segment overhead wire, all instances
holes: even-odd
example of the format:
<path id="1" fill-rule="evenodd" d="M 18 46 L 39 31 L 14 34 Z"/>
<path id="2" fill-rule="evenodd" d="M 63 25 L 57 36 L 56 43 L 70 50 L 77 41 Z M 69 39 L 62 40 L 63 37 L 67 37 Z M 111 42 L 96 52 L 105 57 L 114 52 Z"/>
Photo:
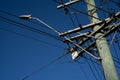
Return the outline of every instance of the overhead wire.
<path id="1" fill-rule="evenodd" d="M 103 11 L 107 13 L 111 13 L 110 12 L 100 7 L 94 5 L 85 1 L 86 0 L 83 0 L 81 1 L 92 6 Z"/>
<path id="2" fill-rule="evenodd" d="M 74 27 L 76 27 L 76 26 L 73 19 L 72 18 L 71 14 L 70 13 L 69 11 L 68 13 L 69 17 Z"/>
<path id="3" fill-rule="evenodd" d="M 119 49 L 120 51 L 120 40 L 119 42 L 117 37 L 116 36 L 116 41 Z"/>
<path id="4" fill-rule="evenodd" d="M 34 28 L 26 25 L 22 23 L 20 23 L 11 19 L 10 19 L 0 16 L 0 19 L 3 19 L 0 21 L 3 21 L 10 24 L 16 25 L 16 26 L 24 29 L 29 30 L 36 33 L 48 36 L 48 37 L 61 41 L 63 40 L 61 38 L 46 32 L 39 29 Z"/>
<path id="5" fill-rule="evenodd" d="M 120 60 L 119 57 L 117 50 L 114 43 L 113 44 L 113 48 L 115 52 L 115 56 L 117 57 L 117 60 Z"/>
<path id="6" fill-rule="evenodd" d="M 66 53 L 58 57 L 46 64 L 42 66 L 38 69 L 32 72 L 26 76 L 22 78 L 22 80 L 26 80 L 31 77 L 33 76 L 42 70 L 46 68 L 54 63 L 62 58 L 68 54 L 69 53 Z"/>
<path id="7" fill-rule="evenodd" d="M 81 28 L 81 24 L 78 18 L 77 13 L 78 12 L 74 12 L 75 17 L 78 23 L 78 27 L 79 25 Z"/>
<path id="8" fill-rule="evenodd" d="M 110 43 L 110 47 L 115 39 L 116 35 L 118 31 L 116 30 L 114 34 Z"/>
<path id="9" fill-rule="evenodd" d="M 86 60 L 90 68 L 91 72 L 92 72 L 95 79 L 96 80 L 98 80 L 96 75 L 91 65 L 88 60 Z"/>
<path id="10" fill-rule="evenodd" d="M 118 32 L 117 29 L 113 34 L 113 36 L 111 35 L 112 38 L 109 46 L 112 48 L 113 47 L 115 56 L 116 56 L 118 60 L 120 60 L 119 57 L 119 55 L 117 51 L 115 43 L 117 40 L 116 41 L 116 36 Z M 112 45 L 113 43 L 113 46 Z"/>
<path id="11" fill-rule="evenodd" d="M 99 80 L 101 80 L 102 77 L 100 76 L 100 74 L 98 70 L 96 67 L 95 63 L 92 62 L 92 61 L 87 61 L 89 63 L 89 67 L 91 63 L 91 67 L 95 74 L 94 75 L 96 76 L 96 78 L 99 78 Z M 90 50 L 91 53 L 94 54 L 96 53 L 93 51 L 93 47 L 92 50 Z M 89 55 L 88 58 L 92 60 L 92 58 Z M 92 40 L 89 41 L 90 44 Z M 99 65 L 97 65 L 98 67 Z M 98 79 L 97 80 L 98 80 Z"/>
<path id="12" fill-rule="evenodd" d="M 105 78 L 104 73 L 103 73 L 103 70 L 100 68 L 101 64 L 98 63 L 99 63 L 88 58 L 85 56 L 82 57 L 85 58 L 87 60 L 87 64 L 89 60 L 89 61 L 98 65 L 99 70 L 100 70 L 104 77 L 103 78 Z M 101 69 L 101 70 L 100 69 Z M 102 70 L 102 71 L 101 70 Z"/>
<path id="13" fill-rule="evenodd" d="M 79 68 L 80 66 L 80 69 L 83 73 L 86 79 L 86 80 L 90 80 L 89 79 L 86 72 L 84 70 L 80 64 Z M 81 63 L 77 60 L 74 62 L 77 62 L 79 64 Z"/>
<path id="14" fill-rule="evenodd" d="M 86 12 L 81 11 L 75 8 L 68 6 L 66 7 L 69 8 L 82 14 L 84 14 L 93 18 L 101 21 L 102 20 L 94 16 L 90 15 Z M 61 3 L 61 2 L 57 0 L 52 0 L 57 3 Z"/>
<path id="15" fill-rule="evenodd" d="M 75 8 L 68 6 L 68 8 L 69 8 L 80 13 L 91 17 L 100 21 L 102 21 L 102 20 L 98 18 L 87 13 L 88 12 L 81 11 Z"/>
<path id="16" fill-rule="evenodd" d="M 101 77 L 99 72 L 95 65 L 95 63 L 91 62 L 92 65 L 96 73 L 100 80 L 102 80 L 102 77 Z M 90 58 L 90 57 L 89 56 L 89 58 Z M 97 66 L 98 66 L 98 65 L 97 64 Z"/>
<path id="17" fill-rule="evenodd" d="M 18 15 L 5 11 L 0 9 L 0 13 L 2 13 L 13 17 L 18 18 L 20 19 Z M 31 20 L 27 20 L 25 21 L 30 22 L 36 25 L 46 28 L 46 26 L 41 24 L 41 23 L 36 22 Z"/>
<path id="18" fill-rule="evenodd" d="M 120 0 L 116 1 L 114 0 L 110 0 L 114 3 L 120 8 Z"/>
<path id="19" fill-rule="evenodd" d="M 47 45 L 60 48 L 65 50 L 67 49 L 63 47 L 59 45 L 58 45 L 48 42 L 35 38 L 21 33 L 18 33 L 18 32 L 7 29 L 0 27 L 0 30 L 6 31 L 17 35 L 22 36 L 26 38 L 34 40 Z"/>
<path id="20" fill-rule="evenodd" d="M 14 17 L 18 18 L 18 16 L 14 14 L 8 12 L 0 9 L 0 13 L 3 13 Z"/>

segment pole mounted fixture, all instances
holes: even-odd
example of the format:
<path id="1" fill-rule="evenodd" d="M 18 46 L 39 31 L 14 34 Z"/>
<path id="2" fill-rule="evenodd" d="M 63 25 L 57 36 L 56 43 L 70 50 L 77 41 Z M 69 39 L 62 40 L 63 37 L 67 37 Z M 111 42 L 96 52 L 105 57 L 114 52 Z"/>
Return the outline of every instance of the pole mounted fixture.
<path id="1" fill-rule="evenodd" d="M 32 15 L 20 15 L 19 18 L 26 20 L 32 19 Z"/>
<path id="2" fill-rule="evenodd" d="M 19 18 L 21 19 L 28 20 L 32 20 L 30 19 L 36 20 L 47 27 L 48 28 L 53 31 L 59 35 L 60 35 L 60 32 L 55 29 L 47 24 L 43 21 L 40 19 L 36 17 L 32 17 L 32 15 L 20 15 Z"/>

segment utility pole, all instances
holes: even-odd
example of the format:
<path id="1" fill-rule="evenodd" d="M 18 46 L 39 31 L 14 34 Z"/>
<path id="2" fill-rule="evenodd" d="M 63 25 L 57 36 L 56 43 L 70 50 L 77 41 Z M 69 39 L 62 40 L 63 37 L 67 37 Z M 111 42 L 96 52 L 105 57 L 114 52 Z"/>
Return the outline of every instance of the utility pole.
<path id="1" fill-rule="evenodd" d="M 101 62 L 105 77 L 106 80 L 119 80 L 119 78 L 116 70 L 112 56 L 108 45 L 107 41 L 105 37 L 100 38 L 101 35 L 102 37 L 103 33 L 101 32 L 99 32 L 95 34 L 96 42 L 96 44 L 100 58 L 101 58 Z M 93 0 L 86 0 L 87 3 L 91 3 L 89 4 L 87 4 L 89 14 L 88 12 L 88 14 L 93 16 L 97 18 L 99 18 L 97 12 L 95 11 L 97 11 L 95 7 L 97 5 L 95 5 L 95 1 Z M 90 17 L 91 24 L 92 23 L 99 21 L 98 20 L 92 17 Z M 96 31 L 98 27 L 99 28 L 101 26 L 97 25 L 93 27 L 93 31 Z M 92 6 L 93 4 L 94 6 Z"/>
<path id="2" fill-rule="evenodd" d="M 114 15 L 116 16 L 113 19 L 111 18 L 104 19 L 104 21 L 97 20 L 100 18 L 98 16 L 96 7 L 95 2 L 94 0 L 83 0 L 87 3 L 90 3 L 88 4 L 87 4 L 88 12 L 90 20 L 91 23 L 85 26 L 82 26 L 82 28 L 80 27 L 70 30 L 69 30 L 66 32 L 61 33 L 60 36 L 66 36 L 67 34 L 71 34 L 77 32 L 81 30 L 86 29 L 90 27 L 92 27 L 93 30 L 89 33 L 85 33 L 90 36 L 94 36 L 95 40 L 96 41 L 90 42 L 92 43 L 83 49 L 85 50 L 89 50 L 90 47 L 94 45 L 98 46 L 97 47 L 98 53 L 99 55 L 101 60 L 100 60 L 101 62 L 105 77 L 105 80 L 119 80 L 118 74 L 115 66 L 114 63 L 109 47 L 107 41 L 105 37 L 111 33 L 115 30 L 115 27 L 117 27 L 117 23 L 114 27 L 114 24 L 111 29 L 110 29 L 106 32 L 104 33 L 102 32 L 104 28 L 108 26 L 115 18 L 118 19 L 120 18 L 120 12 Z M 82 1 L 80 0 L 73 0 L 72 2 L 68 2 L 64 4 L 62 4 L 57 7 L 58 9 L 67 7 L 68 6 L 77 2 Z M 71 37 L 70 40 L 78 39 L 79 38 L 85 36 L 83 35 L 76 35 L 78 36 Z M 80 45 L 81 45 L 88 41 L 91 38 L 84 38 L 83 41 L 78 43 Z M 76 46 L 74 47 L 70 50 L 72 54 L 73 51 L 74 52 L 77 48 Z M 77 53 L 78 56 L 82 54 L 84 51 L 82 50 Z M 105 20 L 105 24 L 104 22 Z"/>

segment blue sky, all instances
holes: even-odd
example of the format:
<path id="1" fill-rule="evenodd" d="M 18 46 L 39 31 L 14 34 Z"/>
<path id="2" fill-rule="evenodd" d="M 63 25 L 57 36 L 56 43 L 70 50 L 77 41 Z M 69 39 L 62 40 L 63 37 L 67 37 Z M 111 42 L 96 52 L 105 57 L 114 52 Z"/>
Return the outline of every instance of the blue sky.
<path id="1" fill-rule="evenodd" d="M 3 80 L 22 80 L 24 77 L 29 76 L 26 80 L 104 80 L 103 71 L 102 73 L 100 65 L 99 63 L 97 64 L 83 58 L 79 58 L 79 63 L 72 61 L 71 56 L 70 54 L 60 59 L 55 60 L 55 62 L 50 65 L 48 64 L 52 61 L 65 53 L 67 48 L 70 48 L 66 44 L 62 42 L 45 35 L 37 33 L 24 29 L 21 28 L 15 25 L 4 22 L 0 17 L 0 64 L 1 62 L 0 69 L 0 79 Z M 63 9 L 58 10 L 57 8 L 58 4 L 52 0 L 11 0 L 13 1 L 7 0 L 0 0 L 0 16 L 22 23 L 31 27 L 39 29 L 49 33 L 53 35 L 58 36 L 57 34 L 46 28 L 42 26 L 34 24 L 29 21 L 22 20 L 14 16 L 18 16 L 24 14 L 30 14 L 35 17 L 37 17 L 44 21 L 51 26 L 60 31 L 63 32 L 74 28 L 73 24 L 69 18 L 69 16 L 64 14 Z M 81 14 L 77 16 L 79 16 L 79 20 L 82 25 L 84 25 L 89 23 L 89 21 L 86 15 Z M 85 4 L 81 2 L 80 4 L 76 4 L 77 8 L 79 7 L 80 10 L 84 10 L 86 9 L 86 5 Z M 32 20 L 34 22 L 39 23 L 38 21 Z M 5 12 L 1 12 L 2 9 L 7 12 Z M 91 71 L 91 67 L 89 66 L 92 66 L 93 71 Z M 10 14 L 5 13 L 8 12 Z M 95 66 L 93 69 L 93 65 Z M 78 21 L 74 22 L 77 23 L 77 22 Z"/>

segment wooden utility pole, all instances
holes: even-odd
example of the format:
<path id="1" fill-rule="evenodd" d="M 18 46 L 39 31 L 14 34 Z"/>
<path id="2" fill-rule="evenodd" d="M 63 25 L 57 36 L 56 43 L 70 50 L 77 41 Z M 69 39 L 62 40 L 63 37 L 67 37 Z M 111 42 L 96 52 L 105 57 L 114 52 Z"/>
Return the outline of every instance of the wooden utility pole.
<path id="1" fill-rule="evenodd" d="M 103 35 L 103 33 L 101 32 L 99 32 L 95 34 L 96 42 L 96 44 L 100 58 L 101 58 L 101 62 L 105 77 L 106 80 L 119 80 L 118 76 L 114 63 L 114 61 L 113 61 L 111 53 L 106 39 L 105 37 L 99 37 Z M 89 3 L 91 4 L 87 4 L 88 10 L 88 14 L 93 16 L 97 18 L 99 18 L 97 12 L 96 7 L 95 9 L 96 4 L 95 6 L 95 2 L 94 0 L 86 0 L 87 3 Z M 92 23 L 93 23 L 98 21 L 100 21 L 92 17 L 90 17 L 91 24 Z M 93 27 L 93 31 L 96 31 L 100 26 L 101 25 L 97 25 Z M 93 4 L 94 6 L 92 6 Z"/>
<path id="2" fill-rule="evenodd" d="M 72 30 L 70 30 L 66 32 L 61 33 L 60 36 L 66 36 L 67 34 L 71 34 L 87 28 L 92 27 L 93 29 L 91 33 L 90 34 L 88 33 L 84 34 L 86 35 L 86 34 L 91 36 L 95 36 L 93 37 L 97 40 L 94 41 L 89 45 L 85 48 L 84 49 L 84 50 L 88 50 L 91 46 L 96 45 L 97 47 L 98 53 L 100 57 L 102 66 L 104 72 L 105 78 L 107 80 L 119 80 L 118 74 L 116 70 L 112 56 L 108 45 L 107 41 L 105 37 L 106 36 L 113 32 L 114 31 L 116 26 L 114 28 L 114 24 L 111 30 L 110 28 L 106 33 L 101 32 L 103 29 L 111 23 L 113 19 L 110 18 L 104 19 L 105 23 L 102 21 L 100 21 L 98 16 L 96 7 L 95 2 L 94 0 L 85 0 L 86 3 L 88 3 L 90 4 L 87 4 L 88 12 L 90 20 L 91 23 L 85 26 L 79 27 Z M 68 2 L 64 4 L 62 4 L 57 7 L 58 9 L 63 8 L 70 5 L 80 1 L 82 0 L 73 0 L 72 2 Z M 77 45 L 79 45 L 83 44 L 89 40 L 91 38 L 84 38 L 86 39 L 82 39 L 84 40 Z M 84 35 L 76 35 L 78 36 L 71 37 L 70 40 L 76 39 L 81 37 Z M 113 18 L 119 19 L 120 17 L 120 12 L 114 15 L 116 16 Z M 73 52 L 75 51 L 77 47 L 74 47 L 69 51 Z M 78 56 L 85 51 L 82 50 L 80 52 L 79 50 Z"/>

